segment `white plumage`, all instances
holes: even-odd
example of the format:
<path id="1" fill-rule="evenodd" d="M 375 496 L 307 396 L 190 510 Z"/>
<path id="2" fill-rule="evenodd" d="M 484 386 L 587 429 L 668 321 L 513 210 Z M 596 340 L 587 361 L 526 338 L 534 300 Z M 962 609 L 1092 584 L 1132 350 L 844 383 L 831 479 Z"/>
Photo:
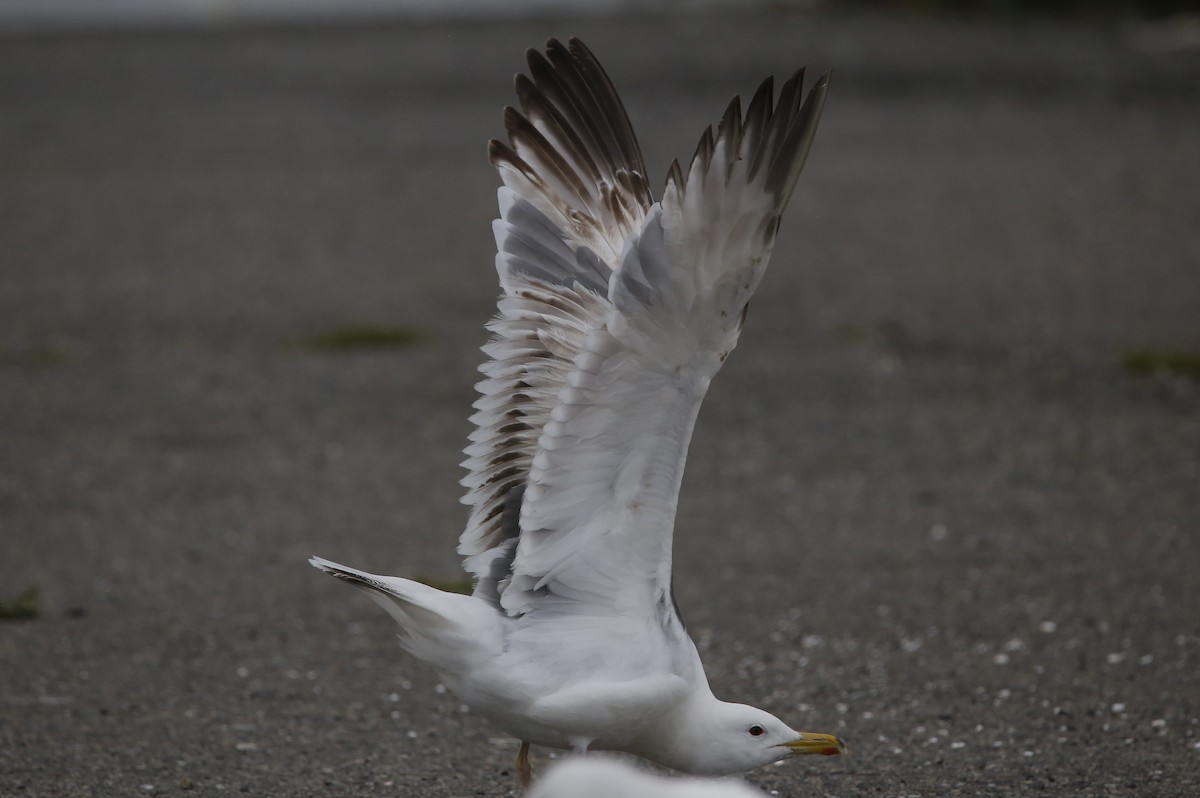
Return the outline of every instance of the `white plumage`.
<path id="1" fill-rule="evenodd" d="M 808 154 L 825 97 L 827 74 L 801 102 L 802 69 L 786 82 L 775 104 L 771 79 L 764 82 L 743 114 L 735 97 L 714 134 L 707 129 L 686 169 L 673 162 L 661 202 L 653 202 L 636 139 L 616 92 L 593 55 L 576 39 L 565 46 L 551 39 L 544 53 L 528 52 L 529 75 L 515 79 L 522 110 L 505 109 L 509 144 L 492 141 L 488 152 L 501 175 L 496 264 L 502 292 L 488 342 L 463 483 L 471 514 L 458 549 L 476 583 L 471 597 L 448 594 L 401 578 L 376 576 L 314 557 L 311 564 L 366 589 L 401 625 L 401 646 L 430 665 L 465 703 L 523 741 L 518 768 L 527 775 L 526 745 L 627 751 L 683 771 L 708 774 L 734 773 L 798 753 L 840 753 L 842 743 L 829 735 L 800 734 L 760 709 L 718 701 L 710 691 L 698 654 L 677 613 L 671 589 L 671 550 L 677 499 L 692 428 L 708 385 L 738 340 L 748 301 L 764 272 L 782 213 Z"/>
<path id="2" fill-rule="evenodd" d="M 665 778 L 641 771 L 630 765 L 615 759 L 601 756 L 571 757 L 550 767 L 529 794 L 529 798 L 766 798 L 765 794 L 736 779 L 703 780 L 691 778 Z"/>

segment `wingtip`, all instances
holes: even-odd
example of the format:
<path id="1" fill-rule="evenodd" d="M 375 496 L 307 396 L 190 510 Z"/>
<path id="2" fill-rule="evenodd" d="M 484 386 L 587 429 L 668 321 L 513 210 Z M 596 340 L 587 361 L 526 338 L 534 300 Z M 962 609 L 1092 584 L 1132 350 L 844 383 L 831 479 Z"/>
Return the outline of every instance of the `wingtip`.
<path id="1" fill-rule="evenodd" d="M 810 95 L 819 92 L 823 94 L 826 92 L 830 83 L 833 69 L 828 69 L 820 75 L 814 83 L 809 91 Z"/>
<path id="2" fill-rule="evenodd" d="M 487 150 L 489 162 L 495 165 L 504 157 L 504 153 L 505 147 L 504 143 L 497 139 L 493 138 L 488 140 L 487 145 Z"/>
<path id="3" fill-rule="evenodd" d="M 587 45 L 578 37 L 573 36 L 568 39 L 567 45 L 568 50 L 576 59 L 583 60 L 595 60 L 595 56 Z"/>
<path id="4" fill-rule="evenodd" d="M 525 59 L 527 66 L 531 72 L 536 70 L 545 59 L 545 57 L 541 51 L 535 48 L 528 48 L 525 52 Z"/>

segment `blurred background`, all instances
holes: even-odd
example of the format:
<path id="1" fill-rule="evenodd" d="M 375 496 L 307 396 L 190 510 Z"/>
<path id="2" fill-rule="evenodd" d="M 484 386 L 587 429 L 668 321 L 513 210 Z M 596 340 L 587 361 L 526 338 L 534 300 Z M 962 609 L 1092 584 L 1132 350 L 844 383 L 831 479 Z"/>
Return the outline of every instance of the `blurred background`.
<path id="1" fill-rule="evenodd" d="M 6 0 L 0 7 L 0 21 L 10 24 L 47 24 L 179 22 L 204 23 L 256 20 L 323 20 L 390 15 L 461 17 L 516 16 L 543 13 L 636 13 L 655 12 L 688 13 L 737 10 L 742 12 L 765 9 L 781 9 L 838 13 L 868 11 L 909 14 L 963 14 L 1081 16 L 1090 18 L 1157 17 L 1197 11 L 1195 0 L 650 0 L 644 3 L 627 0 L 402 0 Z"/>
<path id="2" fill-rule="evenodd" d="M 363 597 L 306 566 L 309 555 L 462 588 L 455 542 L 466 517 L 457 484 L 480 354 L 497 291 L 491 230 L 498 181 L 485 156 L 527 48 L 575 34 L 597 53 L 624 98 L 657 188 L 672 157 L 686 157 L 729 100 L 802 65 L 835 71 L 822 125 L 737 351 L 714 383 L 697 426 L 681 497 L 674 564 L 676 593 L 718 694 L 767 707 L 796 726 L 842 734 L 852 756 L 761 770 L 748 780 L 781 795 L 1193 795 L 1200 780 L 1200 156 L 1200 27 L 1193 2 L 822 2 L 707 3 L 198 0 L 0 0 L 0 795 L 513 795 L 512 741 L 471 714 L 393 643 L 391 621 Z"/>

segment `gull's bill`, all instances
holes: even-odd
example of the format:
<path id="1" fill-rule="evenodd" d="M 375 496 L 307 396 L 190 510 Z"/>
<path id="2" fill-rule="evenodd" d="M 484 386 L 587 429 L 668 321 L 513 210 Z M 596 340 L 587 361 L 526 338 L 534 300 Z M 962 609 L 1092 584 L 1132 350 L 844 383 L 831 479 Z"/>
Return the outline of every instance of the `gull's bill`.
<path id="1" fill-rule="evenodd" d="M 802 732 L 796 739 L 781 745 L 793 756 L 806 755 L 842 755 L 847 753 L 844 742 L 836 736 L 823 733 L 816 733 Z"/>

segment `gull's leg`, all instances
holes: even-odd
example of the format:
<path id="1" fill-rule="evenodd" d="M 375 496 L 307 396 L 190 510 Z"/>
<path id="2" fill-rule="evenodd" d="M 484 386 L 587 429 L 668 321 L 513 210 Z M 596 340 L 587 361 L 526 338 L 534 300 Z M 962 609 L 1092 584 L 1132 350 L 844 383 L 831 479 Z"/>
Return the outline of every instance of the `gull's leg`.
<path id="1" fill-rule="evenodd" d="M 522 741 L 518 750 L 515 761 L 515 767 L 519 782 L 523 789 L 528 789 L 532 781 L 532 772 L 528 757 L 530 745 L 527 741 Z"/>

